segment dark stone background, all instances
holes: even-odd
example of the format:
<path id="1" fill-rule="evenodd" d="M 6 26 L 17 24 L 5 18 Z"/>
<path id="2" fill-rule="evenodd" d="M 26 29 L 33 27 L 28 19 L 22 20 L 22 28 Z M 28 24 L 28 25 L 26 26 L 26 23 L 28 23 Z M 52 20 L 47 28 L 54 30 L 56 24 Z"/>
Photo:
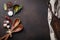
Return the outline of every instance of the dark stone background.
<path id="1" fill-rule="evenodd" d="M 49 31 L 48 23 L 47 19 L 48 13 L 48 0 L 0 0 L 0 36 L 2 36 L 6 33 L 5 32 L 2 25 L 3 24 L 4 16 L 7 15 L 7 12 L 3 10 L 3 4 L 8 2 L 9 1 L 13 2 L 15 4 L 20 4 L 18 5 L 22 4 L 23 6 L 23 10 L 21 10 L 21 12 L 17 14 L 10 18 L 13 20 L 17 18 L 20 18 L 24 27 L 24 30 L 20 32 L 13 34 L 13 37 L 8 39 L 11 40 L 50 40 Z M 15 2 L 16 1 L 18 2 Z"/>

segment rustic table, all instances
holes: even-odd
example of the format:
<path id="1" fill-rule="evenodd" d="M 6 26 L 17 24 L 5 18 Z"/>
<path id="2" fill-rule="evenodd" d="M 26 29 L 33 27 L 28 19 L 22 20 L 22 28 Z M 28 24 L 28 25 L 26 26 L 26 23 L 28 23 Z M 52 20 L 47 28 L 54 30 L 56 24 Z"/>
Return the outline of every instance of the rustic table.
<path id="1" fill-rule="evenodd" d="M 0 0 L 0 36 L 3 36 L 5 33 L 5 29 L 4 31 L 2 24 L 4 23 L 1 23 L 5 20 L 4 17 L 4 16 L 8 14 L 6 13 L 8 12 L 4 11 L 3 6 L 3 4 L 8 2 L 9 1 L 14 2 L 12 3 L 17 4 L 21 5 L 19 4 L 23 5 L 23 10 L 20 10 L 22 11 L 12 17 L 10 17 L 14 22 L 14 19 L 19 18 L 20 18 L 24 27 L 24 29 L 20 32 L 13 34 L 13 37 L 8 39 L 11 40 L 50 40 L 49 29 L 47 17 L 48 13 L 48 0 Z"/>

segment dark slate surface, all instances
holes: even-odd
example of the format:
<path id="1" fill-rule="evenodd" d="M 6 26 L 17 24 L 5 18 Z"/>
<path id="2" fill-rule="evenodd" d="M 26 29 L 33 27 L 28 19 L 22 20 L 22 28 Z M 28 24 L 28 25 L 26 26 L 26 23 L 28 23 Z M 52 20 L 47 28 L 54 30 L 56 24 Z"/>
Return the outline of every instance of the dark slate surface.
<path id="1" fill-rule="evenodd" d="M 47 16 L 48 12 L 47 14 L 48 10 L 47 11 L 48 7 L 48 0 L 16 0 L 18 2 L 14 2 L 16 1 L 14 0 L 10 0 L 11 1 L 15 4 L 20 4 L 18 5 L 22 4 L 23 6 L 23 10 L 19 13 L 12 17 L 10 18 L 13 20 L 17 18 L 20 18 L 22 22 L 22 23 L 24 26 L 24 30 L 20 32 L 13 34 L 13 37 L 8 39 L 11 40 L 50 40 L 49 31 L 49 29 L 47 20 Z M 9 1 L 9 0 L 4 0 L 0 0 L 0 36 L 2 36 L 5 32 L 2 25 L 4 23 L 2 23 L 4 19 L 4 16 L 7 15 L 7 12 L 3 10 L 3 4 Z"/>

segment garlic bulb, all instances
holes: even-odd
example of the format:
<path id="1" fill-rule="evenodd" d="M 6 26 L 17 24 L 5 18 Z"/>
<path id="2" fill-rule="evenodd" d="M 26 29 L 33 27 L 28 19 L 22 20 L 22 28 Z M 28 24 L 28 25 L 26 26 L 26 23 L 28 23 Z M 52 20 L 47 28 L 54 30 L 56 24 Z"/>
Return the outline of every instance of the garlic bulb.
<path id="1" fill-rule="evenodd" d="M 13 11 L 8 11 L 8 16 L 13 16 Z"/>

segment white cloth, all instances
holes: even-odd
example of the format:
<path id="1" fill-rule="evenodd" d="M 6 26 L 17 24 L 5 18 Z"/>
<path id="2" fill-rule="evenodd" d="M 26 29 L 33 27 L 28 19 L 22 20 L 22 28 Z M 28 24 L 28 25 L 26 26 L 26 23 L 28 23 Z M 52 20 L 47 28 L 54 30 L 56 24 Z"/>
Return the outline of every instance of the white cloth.
<path id="1" fill-rule="evenodd" d="M 55 35 L 52 27 L 50 23 L 51 23 L 52 15 L 51 11 L 50 11 L 48 7 L 48 21 L 50 32 L 50 36 L 51 40 L 57 40 L 55 37 Z M 54 12 L 54 4 L 56 0 L 50 0 L 50 1 L 52 8 L 53 14 Z"/>
<path id="2" fill-rule="evenodd" d="M 49 9 L 48 10 L 48 21 L 50 32 L 50 36 L 51 40 L 56 40 L 54 33 L 53 28 L 52 29 L 50 22 L 51 24 L 52 15 Z"/>

